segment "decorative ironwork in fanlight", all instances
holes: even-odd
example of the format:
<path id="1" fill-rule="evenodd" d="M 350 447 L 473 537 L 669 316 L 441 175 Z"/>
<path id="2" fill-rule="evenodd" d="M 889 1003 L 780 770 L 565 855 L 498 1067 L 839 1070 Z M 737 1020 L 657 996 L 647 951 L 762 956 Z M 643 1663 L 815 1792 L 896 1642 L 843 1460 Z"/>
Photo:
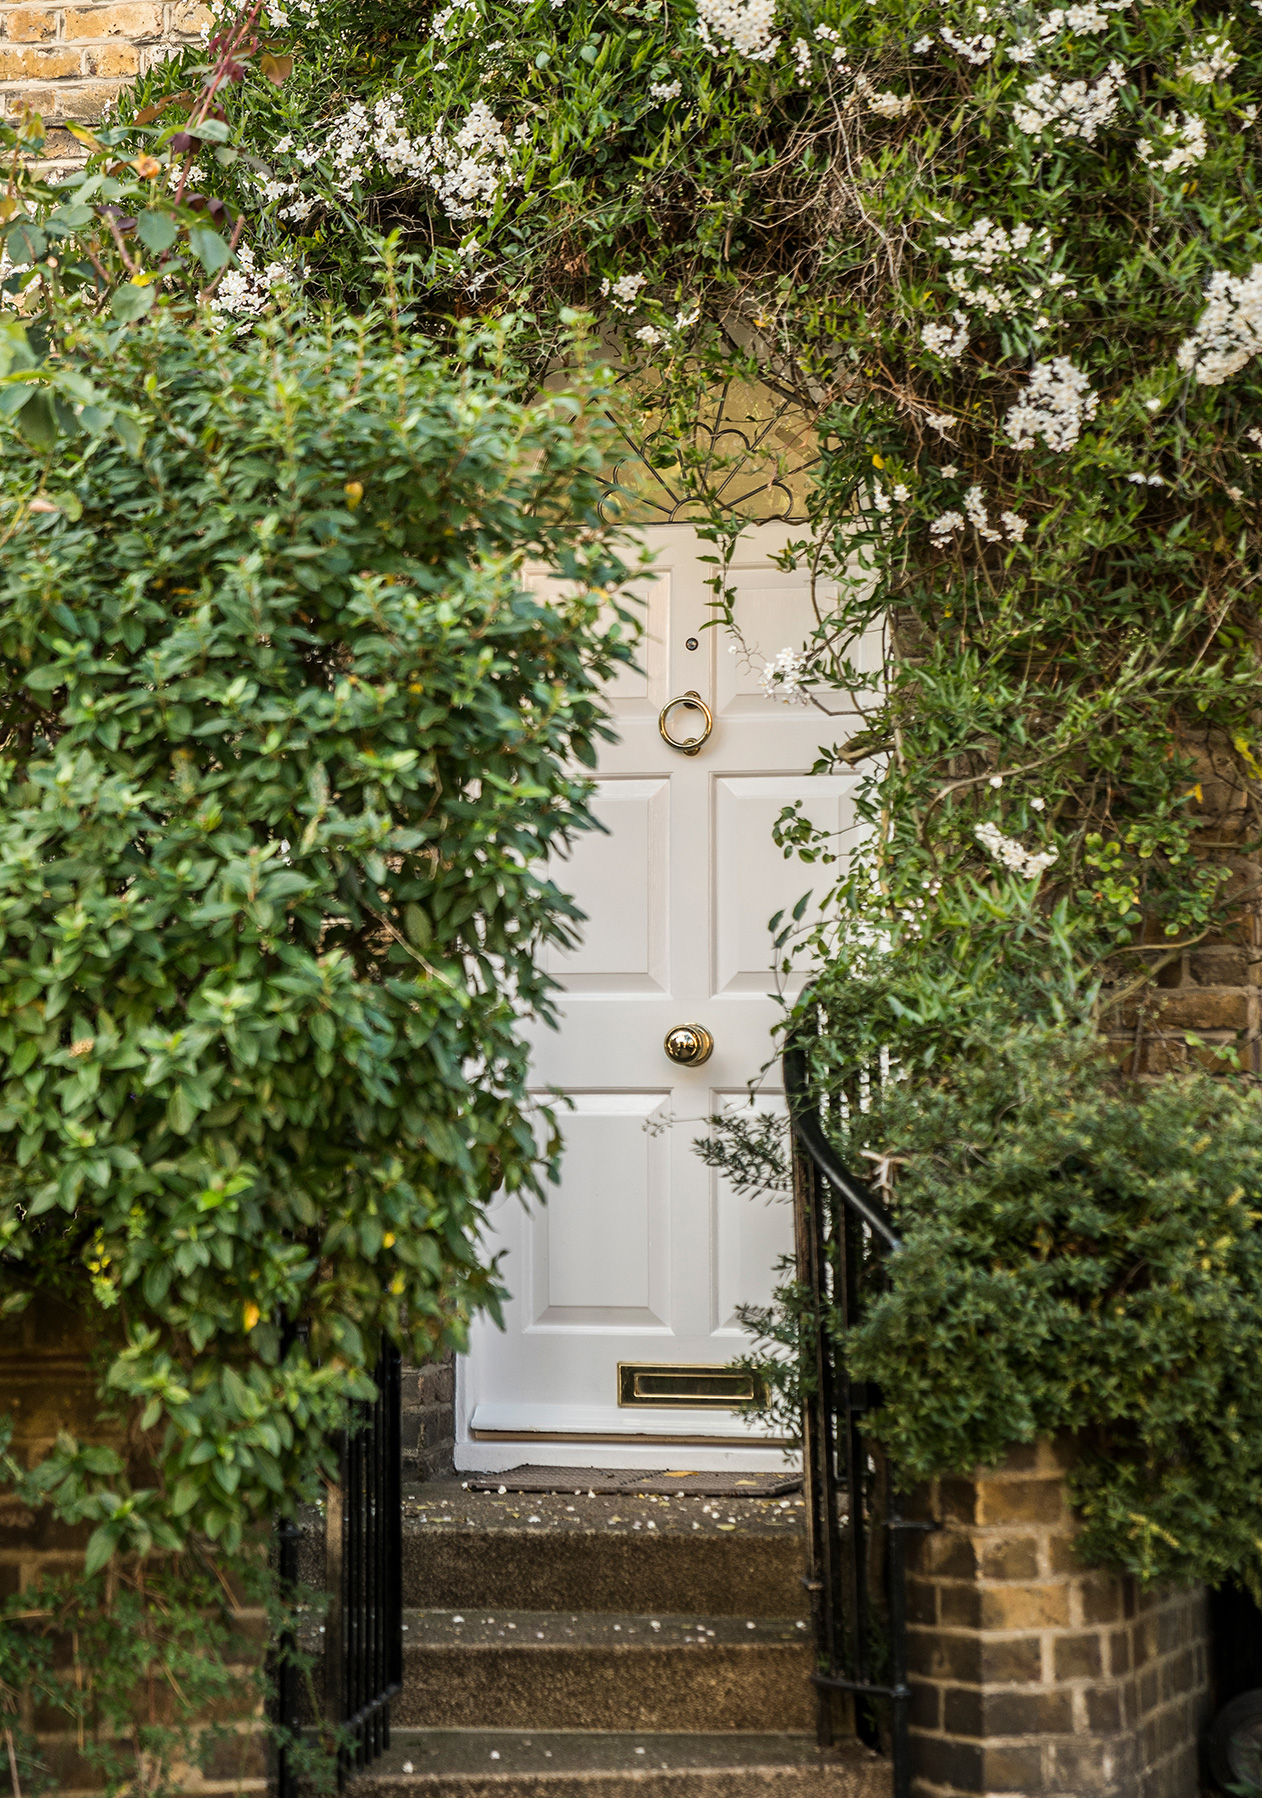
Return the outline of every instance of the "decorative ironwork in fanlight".
<path id="1" fill-rule="evenodd" d="M 810 470 L 819 459 L 815 423 L 800 406 L 759 382 L 730 380 L 706 390 L 693 418 L 680 427 L 677 408 L 666 405 L 651 388 L 641 387 L 637 395 L 635 436 L 630 435 L 626 409 L 613 422 L 629 452 L 614 465 L 603 511 L 612 522 L 640 525 L 707 522 L 717 515 L 755 522 L 805 522 Z"/>

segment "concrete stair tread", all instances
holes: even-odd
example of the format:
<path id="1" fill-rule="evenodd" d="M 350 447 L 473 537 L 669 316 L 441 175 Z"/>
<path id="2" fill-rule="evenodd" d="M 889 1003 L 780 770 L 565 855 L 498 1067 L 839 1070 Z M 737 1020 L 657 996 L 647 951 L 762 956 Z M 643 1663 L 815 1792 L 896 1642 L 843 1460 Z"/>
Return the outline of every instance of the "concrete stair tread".
<path id="1" fill-rule="evenodd" d="M 889 1764 L 855 1743 L 823 1753 L 807 1733 L 655 1733 L 620 1731 L 405 1730 L 395 1729 L 388 1752 L 348 1786 L 353 1798 L 406 1798 L 409 1793 L 447 1792 L 465 1798 L 499 1793 L 505 1798 L 616 1798 L 659 1791 L 680 1798 L 758 1798 L 764 1793 L 799 1798 L 889 1798 Z"/>
<path id="2" fill-rule="evenodd" d="M 712 1535 L 800 1536 L 804 1526 L 804 1502 L 801 1497 L 729 1496 L 691 1492 L 650 1495 L 633 1492 L 598 1492 L 577 1481 L 572 1489 L 549 1492 L 472 1491 L 456 1478 L 405 1487 L 403 1502 L 404 1524 L 425 1524 L 451 1530 L 503 1530 L 566 1535 L 582 1532 L 652 1534 L 661 1532 Z"/>
<path id="3" fill-rule="evenodd" d="M 462 1648 L 537 1649 L 542 1645 L 551 1648 L 645 1650 L 718 1647 L 759 1648 L 787 1645 L 805 1649 L 811 1644 L 807 1619 L 705 1617 L 693 1612 L 682 1615 L 518 1610 L 485 1607 L 458 1611 L 409 1609 L 404 1614 L 404 1649 Z"/>
<path id="4" fill-rule="evenodd" d="M 796 1620 L 804 1612 L 802 1500 L 588 1494 L 584 1489 L 541 1495 L 471 1493 L 453 1478 L 410 1488 L 404 1504 L 404 1603 L 424 1608 L 496 1614 L 496 1607 L 534 1611 L 672 1614 Z"/>

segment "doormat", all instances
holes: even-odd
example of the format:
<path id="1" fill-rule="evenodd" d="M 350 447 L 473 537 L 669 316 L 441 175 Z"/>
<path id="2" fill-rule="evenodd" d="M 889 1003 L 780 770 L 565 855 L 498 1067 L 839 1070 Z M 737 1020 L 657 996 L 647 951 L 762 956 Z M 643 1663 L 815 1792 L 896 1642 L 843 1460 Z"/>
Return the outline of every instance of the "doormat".
<path id="1" fill-rule="evenodd" d="M 508 1492 L 515 1493 L 606 1494 L 656 1496 L 683 1494 L 736 1498 L 766 1498 L 783 1496 L 801 1490 L 800 1474 L 614 1470 L 526 1465 L 498 1474 L 470 1475 L 464 1483 L 468 1491 L 486 1493 Z"/>

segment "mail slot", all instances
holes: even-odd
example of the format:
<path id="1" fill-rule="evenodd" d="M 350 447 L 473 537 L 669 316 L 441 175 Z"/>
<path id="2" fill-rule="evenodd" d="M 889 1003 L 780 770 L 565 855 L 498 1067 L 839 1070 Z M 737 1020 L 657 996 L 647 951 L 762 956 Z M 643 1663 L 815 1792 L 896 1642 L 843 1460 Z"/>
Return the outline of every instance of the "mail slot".
<path id="1" fill-rule="evenodd" d="M 762 1382 L 752 1372 L 719 1366 L 621 1363 L 618 1368 L 618 1402 L 621 1407 L 700 1408 L 733 1409 L 763 1399 Z"/>

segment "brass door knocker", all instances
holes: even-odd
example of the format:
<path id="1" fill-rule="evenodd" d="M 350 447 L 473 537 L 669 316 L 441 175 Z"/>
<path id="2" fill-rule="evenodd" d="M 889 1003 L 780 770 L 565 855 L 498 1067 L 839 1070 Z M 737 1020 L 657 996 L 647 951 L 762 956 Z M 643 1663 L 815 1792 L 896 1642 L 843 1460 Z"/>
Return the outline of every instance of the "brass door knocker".
<path id="1" fill-rule="evenodd" d="M 695 756 L 713 731 L 713 716 L 710 709 L 695 690 L 688 690 L 685 694 L 672 699 L 663 708 L 659 717 L 659 731 L 664 741 L 686 755 Z M 680 740 L 671 735 L 668 725 L 669 714 L 677 707 L 685 707 L 699 711 L 703 716 L 704 724 L 700 734 L 691 738 Z"/>

